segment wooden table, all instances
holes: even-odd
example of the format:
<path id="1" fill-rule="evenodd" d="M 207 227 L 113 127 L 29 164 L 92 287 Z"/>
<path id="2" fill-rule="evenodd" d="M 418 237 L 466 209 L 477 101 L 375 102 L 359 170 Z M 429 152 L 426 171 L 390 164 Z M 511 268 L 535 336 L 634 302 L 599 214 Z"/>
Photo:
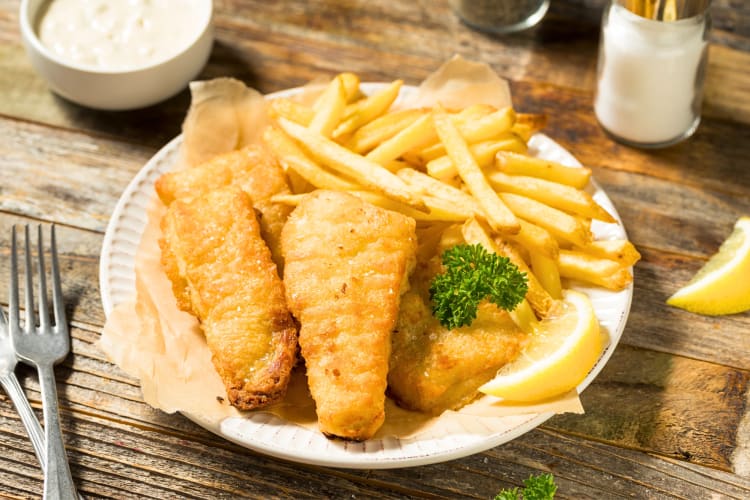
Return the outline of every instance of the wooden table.
<path id="1" fill-rule="evenodd" d="M 708 318 L 665 306 L 665 299 L 691 276 L 718 247 L 740 215 L 750 215 L 750 3 L 715 0 L 712 9 L 714 23 L 702 124 L 693 138 L 679 145 L 658 151 L 643 151 L 616 144 L 601 131 L 591 110 L 602 2 L 595 0 L 556 0 L 540 26 L 514 36 L 492 37 L 468 29 L 452 13 L 446 1 L 285 1 L 219 0 L 215 2 L 216 45 L 201 78 L 231 75 L 265 93 L 298 85 L 345 70 L 357 72 L 364 81 L 404 80 L 416 84 L 454 54 L 485 62 L 511 81 L 517 109 L 549 115 L 547 133 L 587 164 L 615 204 L 631 237 L 644 257 L 635 267 L 635 289 L 631 313 L 621 342 L 604 371 L 582 395 L 585 415 L 560 415 L 505 445 L 454 461 L 406 469 L 370 470 L 331 469 L 269 458 L 223 440 L 181 416 L 164 414 L 144 404 L 137 382 L 112 365 L 96 344 L 105 321 L 98 285 L 98 263 L 105 226 L 123 189 L 149 158 L 178 132 L 190 99 L 186 92 L 157 106 L 138 111 L 111 113 L 83 109 L 54 96 L 32 69 L 23 51 L 18 26 L 18 0 L 0 0 L 0 288 L 0 302 L 6 306 L 10 226 L 30 222 L 56 223 L 72 326 L 73 353 L 57 370 L 63 432 L 75 480 L 85 497 L 145 498 L 306 497 L 356 498 L 437 497 L 491 498 L 499 489 L 518 485 L 531 474 L 553 472 L 562 498 L 750 498 L 750 314 Z M 0 496 L 11 498 L 40 497 L 42 477 L 22 426 L 6 394 L 0 394 Z M 37 413 L 42 416 L 37 376 L 19 365 L 18 374 Z"/>

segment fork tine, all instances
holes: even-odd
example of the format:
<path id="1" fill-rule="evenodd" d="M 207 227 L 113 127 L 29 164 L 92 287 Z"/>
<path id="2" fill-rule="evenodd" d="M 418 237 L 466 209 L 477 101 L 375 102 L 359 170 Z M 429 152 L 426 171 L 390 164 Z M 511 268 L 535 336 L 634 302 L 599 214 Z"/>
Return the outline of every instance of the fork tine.
<path id="1" fill-rule="evenodd" d="M 31 258 L 29 226 L 25 224 L 24 229 L 24 270 L 25 286 L 24 291 L 25 313 L 25 321 L 24 328 L 27 333 L 32 332 L 35 326 L 34 313 L 33 273 Z"/>
<path id="2" fill-rule="evenodd" d="M 37 225 L 37 241 L 38 263 L 38 282 L 39 320 L 39 324 L 42 329 L 46 329 L 50 323 L 46 281 L 46 273 L 44 259 L 44 253 L 42 229 L 41 225 Z"/>
<path id="3" fill-rule="evenodd" d="M 9 324 L 11 329 L 19 329 L 19 300 L 18 277 L 17 239 L 16 227 L 12 225 L 11 242 L 10 282 L 9 307 Z"/>
<path id="4" fill-rule="evenodd" d="M 68 328 L 62 292 L 58 258 L 56 240 L 56 228 L 53 223 L 50 230 L 51 270 L 51 275 L 53 290 L 53 303 L 55 319 L 55 324 L 58 331 L 65 333 Z"/>
<path id="5" fill-rule="evenodd" d="M 35 326 L 34 313 L 33 270 L 31 260 L 31 252 L 29 226 L 25 224 L 24 228 L 25 244 L 25 253 L 24 257 L 25 271 L 25 323 L 24 328 L 27 333 L 31 333 L 34 329 Z"/>

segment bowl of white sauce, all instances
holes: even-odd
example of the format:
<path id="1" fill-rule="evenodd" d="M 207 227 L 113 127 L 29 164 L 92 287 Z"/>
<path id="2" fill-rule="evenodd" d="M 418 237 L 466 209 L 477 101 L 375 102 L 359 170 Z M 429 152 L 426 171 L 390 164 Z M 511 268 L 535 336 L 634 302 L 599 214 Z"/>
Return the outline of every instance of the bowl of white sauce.
<path id="1" fill-rule="evenodd" d="M 145 107 L 162 101 L 178 93 L 198 75 L 208 60 L 213 42 L 212 14 L 212 0 L 22 0 L 20 10 L 20 27 L 26 51 L 34 68 L 48 83 L 52 91 L 69 100 L 87 107 L 106 110 L 125 110 Z"/>

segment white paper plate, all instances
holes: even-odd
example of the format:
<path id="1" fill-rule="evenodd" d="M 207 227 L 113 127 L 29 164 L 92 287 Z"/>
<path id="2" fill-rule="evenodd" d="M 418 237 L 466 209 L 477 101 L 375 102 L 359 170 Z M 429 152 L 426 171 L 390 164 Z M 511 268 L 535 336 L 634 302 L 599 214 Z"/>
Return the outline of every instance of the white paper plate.
<path id="1" fill-rule="evenodd" d="M 225 419 L 218 428 L 213 424 L 187 414 L 191 420 L 231 441 L 261 453 L 302 463 L 351 468 L 390 468 L 423 465 L 459 458 L 491 448 L 509 441 L 536 427 L 553 415 L 548 413 L 498 418 L 490 427 L 478 420 L 473 424 L 464 424 L 448 433 L 432 434 L 428 431 L 412 439 L 384 438 L 359 443 L 330 440 L 319 433 L 287 422 L 269 413 L 249 413 L 246 417 Z M 142 232 L 146 224 L 146 210 L 150 199 L 155 195 L 153 184 L 159 176 L 174 167 L 181 143 L 179 135 L 162 148 L 139 172 L 124 191 L 116 206 L 105 233 L 100 263 L 100 285 L 104 310 L 107 315 L 119 304 L 133 299 L 135 294 L 134 259 Z M 619 341 L 629 313 L 632 296 L 632 284 L 623 291 L 613 292 L 593 287 L 575 287 L 589 295 L 601 325 L 610 335 L 610 343 L 592 370 L 578 388 L 579 392 L 589 385 L 608 361 Z M 581 165 L 569 152 L 545 135 L 538 134 L 529 141 L 530 154 L 572 166 Z M 592 227 L 597 239 L 627 238 L 622 224 L 606 224 L 595 221 Z M 620 221 L 616 211 L 605 192 L 593 181 L 588 189 L 596 201 Z M 415 87 L 403 87 L 399 99 L 406 100 L 416 91 Z M 384 84 L 363 84 L 363 89 L 367 94 L 377 90 Z M 268 96 L 273 97 L 293 95 L 301 89 L 291 89 Z"/>

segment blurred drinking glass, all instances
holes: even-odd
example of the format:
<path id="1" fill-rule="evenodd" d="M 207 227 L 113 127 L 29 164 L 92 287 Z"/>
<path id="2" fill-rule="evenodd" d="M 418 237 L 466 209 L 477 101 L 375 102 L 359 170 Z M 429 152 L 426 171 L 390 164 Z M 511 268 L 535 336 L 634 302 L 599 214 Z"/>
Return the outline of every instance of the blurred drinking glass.
<path id="1" fill-rule="evenodd" d="M 537 24 L 544 16 L 548 9 L 550 0 L 450 0 L 450 5 L 463 22 L 476 29 L 487 32 L 498 34 L 510 33 L 529 28 Z"/>

